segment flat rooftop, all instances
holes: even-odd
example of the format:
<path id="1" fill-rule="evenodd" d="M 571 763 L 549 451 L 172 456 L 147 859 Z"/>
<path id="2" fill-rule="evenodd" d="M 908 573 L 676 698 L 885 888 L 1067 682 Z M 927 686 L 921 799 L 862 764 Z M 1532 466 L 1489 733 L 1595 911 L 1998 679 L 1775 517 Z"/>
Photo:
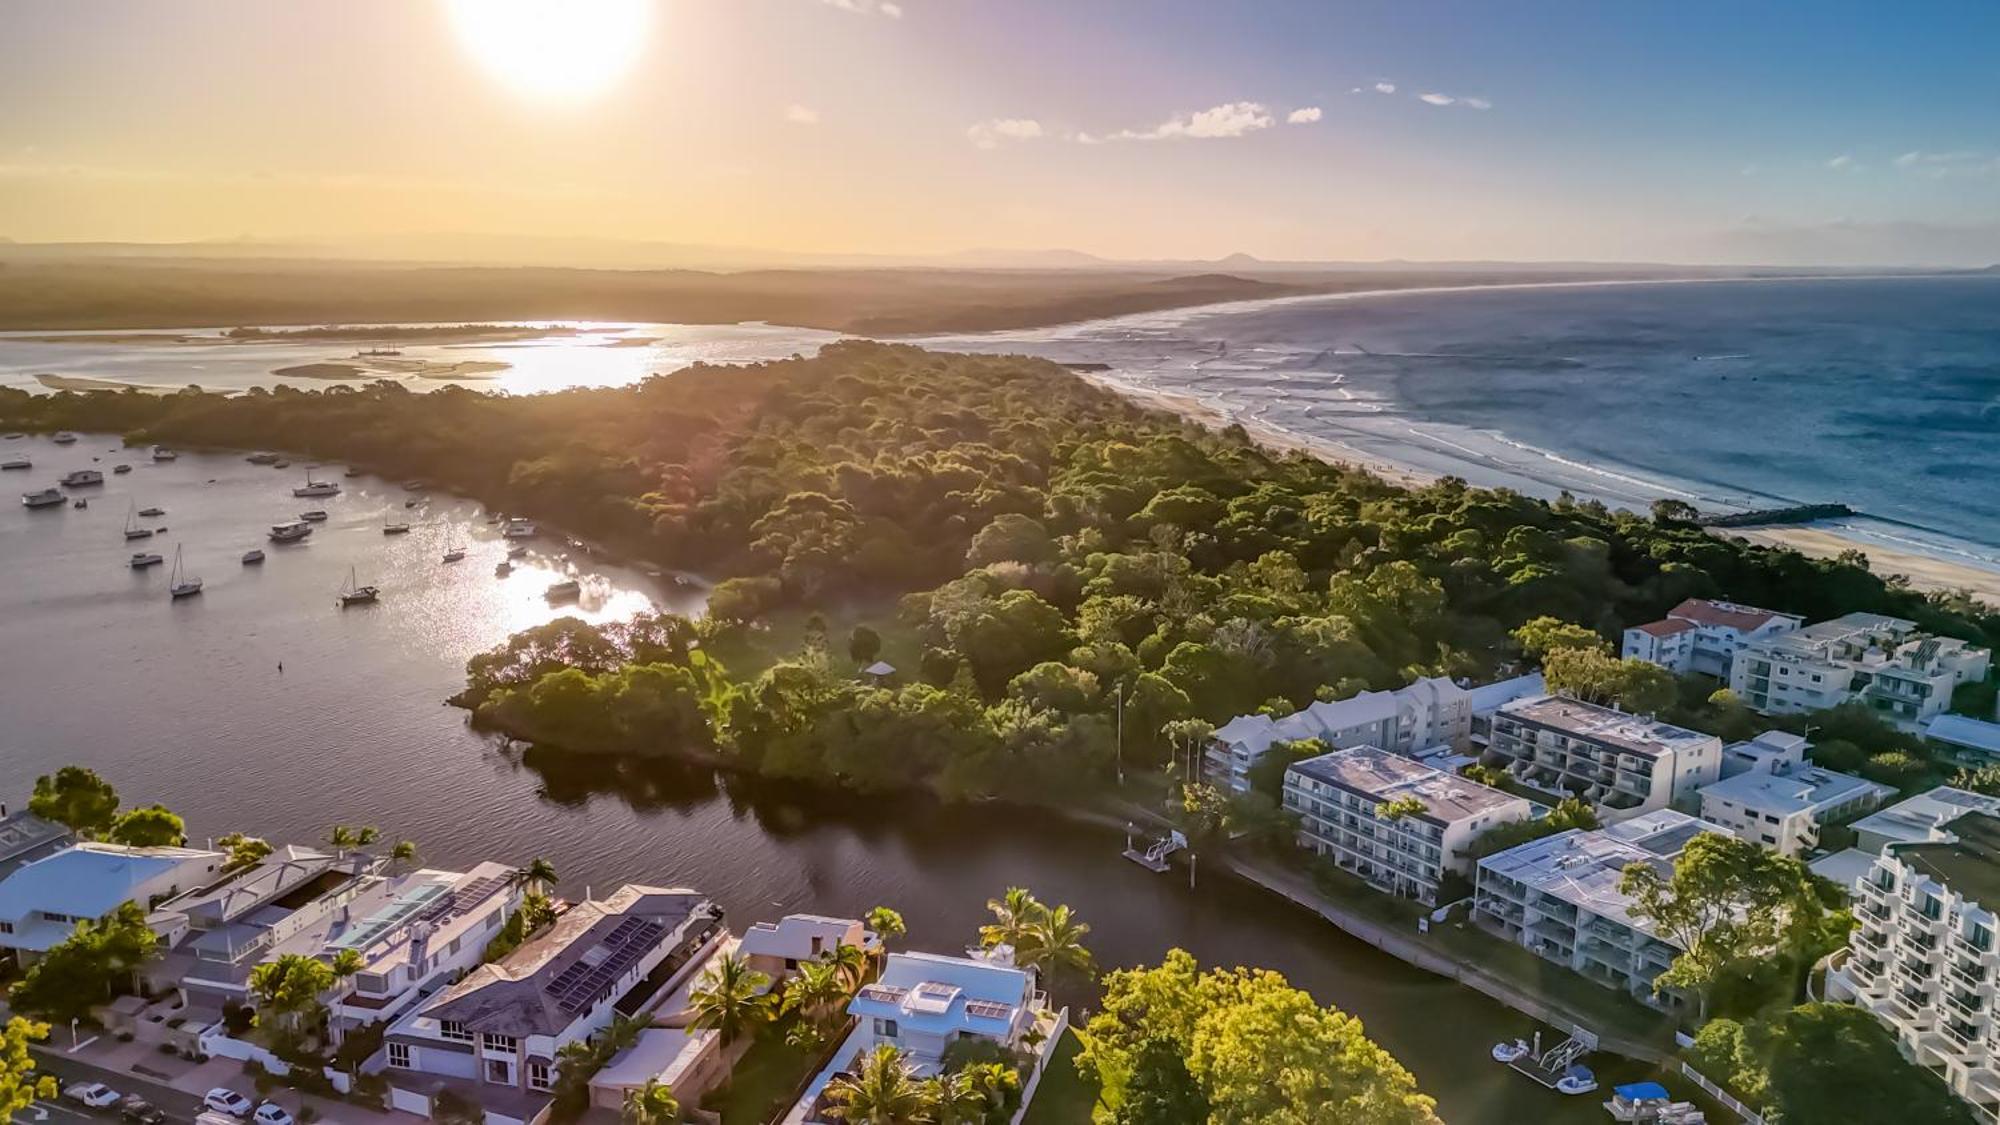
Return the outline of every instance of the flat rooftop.
<path id="1" fill-rule="evenodd" d="M 1290 771 L 1381 802 L 1411 797 L 1425 804 L 1427 820 L 1447 824 L 1466 819 L 1512 804 L 1525 803 L 1524 799 L 1375 747 L 1362 747 L 1325 754 L 1294 764 Z"/>
<path id="2" fill-rule="evenodd" d="M 1713 797 L 1731 801 L 1757 811 L 1785 815 L 1840 804 L 1871 793 L 1878 799 L 1894 794 L 1895 789 L 1859 777 L 1811 766 L 1780 773 L 1750 772 L 1735 775 L 1703 787 L 1700 792 L 1704 798 Z"/>
<path id="3" fill-rule="evenodd" d="M 1500 714 L 1635 754 L 1653 756 L 1680 750 L 1714 737 L 1702 733 L 1615 709 L 1562 696 L 1546 695 L 1514 701 L 1500 708 Z"/>
<path id="4" fill-rule="evenodd" d="M 1890 850 L 1893 857 L 1942 882 L 1954 892 L 1991 910 L 2000 903 L 2000 818 L 1988 812 L 1971 812 L 1953 821 L 1948 829 L 1954 840 L 1891 844 Z"/>
<path id="5" fill-rule="evenodd" d="M 1926 841 L 1936 828 L 1970 812 L 2000 812 L 2000 798 L 1945 786 L 1915 795 L 1854 822 L 1851 827 L 1858 833 L 1882 836 L 1892 843 Z"/>
<path id="6" fill-rule="evenodd" d="M 1600 830 L 1570 830 L 1504 851 L 1478 861 L 1481 870 L 1517 880 L 1530 888 L 1660 938 L 1650 923 L 1630 915 L 1631 898 L 1618 890 L 1625 868 L 1632 863 L 1648 863 L 1666 875 L 1687 843 L 1704 832 L 1731 835 L 1724 827 L 1663 808 Z"/>

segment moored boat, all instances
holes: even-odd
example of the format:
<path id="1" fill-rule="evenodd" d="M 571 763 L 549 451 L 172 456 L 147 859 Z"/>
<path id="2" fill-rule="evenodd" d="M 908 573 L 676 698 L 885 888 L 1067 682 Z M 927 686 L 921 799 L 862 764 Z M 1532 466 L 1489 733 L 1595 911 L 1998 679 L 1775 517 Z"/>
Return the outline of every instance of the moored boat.
<path id="1" fill-rule="evenodd" d="M 251 549 L 242 555 L 241 562 L 245 565 L 251 565 L 260 564 L 265 561 L 265 553 L 260 549 Z"/>
<path id="2" fill-rule="evenodd" d="M 53 435 L 51 440 L 56 444 L 61 445 L 67 445 L 75 443 L 78 439 L 77 435 L 72 432 L 66 431 L 59 431 Z"/>
<path id="3" fill-rule="evenodd" d="M 443 554 L 442 561 L 446 563 L 453 563 L 463 560 L 466 556 L 466 550 L 462 547 L 451 547 Z"/>
<path id="4" fill-rule="evenodd" d="M 337 482 L 316 480 L 308 469 L 305 485 L 293 489 L 293 496 L 300 498 L 320 497 L 338 495 L 342 488 Z"/>
<path id="5" fill-rule="evenodd" d="M 141 552 L 132 554 L 128 563 L 132 569 L 143 569 L 160 564 L 164 561 L 162 556 L 158 554 Z"/>
<path id="6" fill-rule="evenodd" d="M 315 509 L 299 513 L 299 519 L 308 522 L 325 522 L 329 517 L 327 511 Z"/>
<path id="7" fill-rule="evenodd" d="M 16 457 L 0 462 L 0 470 L 26 470 L 32 468 L 32 463 L 30 459 L 25 457 Z"/>
<path id="8" fill-rule="evenodd" d="M 177 600 L 202 593 L 202 579 L 185 573 L 183 562 L 183 549 L 177 545 L 175 559 L 170 575 L 170 599 Z"/>
<path id="9" fill-rule="evenodd" d="M 338 604 L 343 607 L 359 604 L 367 604 L 377 602 L 380 590 L 374 585 L 365 585 L 358 583 L 354 568 L 350 566 L 350 572 L 338 595 Z"/>
<path id="10" fill-rule="evenodd" d="M 545 599 L 550 602 L 556 602 L 573 601 L 580 597 L 581 589 L 580 583 L 575 580 L 567 580 L 550 585 L 544 592 Z"/>
<path id="11" fill-rule="evenodd" d="M 172 462 L 177 460 L 179 454 L 175 451 L 163 446 L 155 446 L 151 455 L 154 462 Z"/>
<path id="12" fill-rule="evenodd" d="M 301 541 L 311 535 L 313 530 L 309 523 L 302 521 L 294 521 L 286 523 L 272 525 L 269 532 L 270 541 L 281 543 Z"/>
<path id="13" fill-rule="evenodd" d="M 102 472 L 94 469 L 79 469 L 72 471 L 63 477 L 60 483 L 66 487 L 81 487 L 104 484 L 104 479 Z"/>
<path id="14" fill-rule="evenodd" d="M 119 463 L 114 466 L 113 471 L 114 475 L 122 475 L 132 472 L 132 465 L 124 463 Z"/>

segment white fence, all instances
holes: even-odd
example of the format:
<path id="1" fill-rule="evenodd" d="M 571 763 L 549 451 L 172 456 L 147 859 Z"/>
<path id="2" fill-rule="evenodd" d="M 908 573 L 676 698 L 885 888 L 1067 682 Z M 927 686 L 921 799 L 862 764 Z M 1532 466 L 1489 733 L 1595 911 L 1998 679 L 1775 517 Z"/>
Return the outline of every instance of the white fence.
<path id="1" fill-rule="evenodd" d="M 1026 1116 L 1033 1097 L 1049 1061 L 1057 1052 L 1061 1040 L 1069 1025 L 1069 1010 L 1066 1006 L 1058 1014 L 1052 1031 L 1044 1042 L 1035 1064 L 1022 1089 L 1021 1106 L 1012 1119 L 1011 1125 L 1020 1125 Z"/>
<path id="2" fill-rule="evenodd" d="M 1747 1125 L 1764 1125 L 1763 1117 L 1703 1075 L 1688 1063 L 1682 1062 L 1680 1066 L 1681 1074 L 1695 1084 L 1709 1096 L 1736 1114 Z"/>

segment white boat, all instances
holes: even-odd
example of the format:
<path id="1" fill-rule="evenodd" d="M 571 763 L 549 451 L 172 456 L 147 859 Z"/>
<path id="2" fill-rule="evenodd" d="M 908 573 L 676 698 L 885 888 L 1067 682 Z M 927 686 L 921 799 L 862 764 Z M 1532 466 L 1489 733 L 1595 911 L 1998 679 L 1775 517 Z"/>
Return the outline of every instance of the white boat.
<path id="1" fill-rule="evenodd" d="M 1531 1053 L 1532 1048 L 1525 1040 L 1517 1039 L 1510 1042 L 1495 1043 L 1491 1050 L 1491 1056 L 1494 1061 L 1504 1064 L 1509 1064 Z"/>
<path id="2" fill-rule="evenodd" d="M 124 463 L 119 463 L 114 466 L 113 473 L 117 475 L 127 474 L 132 472 L 132 465 Z"/>
<path id="3" fill-rule="evenodd" d="M 19 432 L 13 432 L 5 435 L 5 440 L 19 440 L 24 438 L 26 434 Z"/>
<path id="4" fill-rule="evenodd" d="M 374 603 L 379 599 L 379 589 L 372 585 L 363 585 L 358 583 L 354 568 L 350 567 L 350 572 L 338 595 L 338 604 L 343 607 L 350 605 Z"/>
<path id="5" fill-rule="evenodd" d="M 164 561 L 161 555 L 154 553 L 142 553 L 133 553 L 130 559 L 130 565 L 132 569 L 143 569 L 160 564 Z"/>
<path id="6" fill-rule="evenodd" d="M 51 440 L 56 444 L 61 445 L 66 445 L 75 443 L 78 439 L 77 435 L 68 431 L 59 431 L 53 435 Z"/>
<path id="7" fill-rule="evenodd" d="M 0 470 L 26 470 L 32 468 L 32 463 L 30 459 L 25 457 L 16 457 L 0 462 Z"/>
<path id="8" fill-rule="evenodd" d="M 177 546 L 176 555 L 170 577 L 169 593 L 171 599 L 177 600 L 202 593 L 202 579 L 186 574 L 183 567 L 182 547 Z"/>
<path id="9" fill-rule="evenodd" d="M 152 452 L 152 459 L 156 462 L 172 462 L 176 460 L 179 454 L 175 451 L 163 446 L 155 446 Z"/>
<path id="10" fill-rule="evenodd" d="M 567 580 L 550 585 L 544 593 L 545 599 L 551 602 L 573 601 L 580 597 L 581 588 L 579 582 L 575 580 Z"/>
<path id="11" fill-rule="evenodd" d="M 1577 1065 L 1572 1067 L 1556 1082 L 1555 1089 L 1560 1093 L 1574 1096 L 1592 1093 L 1599 1087 L 1594 1074 L 1585 1066 Z"/>
<path id="12" fill-rule="evenodd" d="M 406 491 L 424 491 L 428 486 L 423 480 L 414 478 L 402 482 L 401 488 Z"/>
<path id="13" fill-rule="evenodd" d="M 463 560 L 466 556 L 466 550 L 462 547 L 451 547 L 446 551 L 442 557 L 442 561 L 446 563 L 453 563 Z"/>
<path id="14" fill-rule="evenodd" d="M 265 553 L 260 549 L 251 549 L 242 556 L 241 560 L 244 565 L 251 565 L 260 564 L 265 561 Z"/>
<path id="15" fill-rule="evenodd" d="M 102 472 L 94 469 L 79 469 L 74 470 L 63 477 L 60 483 L 66 487 L 79 487 L 104 484 L 104 478 Z"/>
<path id="16" fill-rule="evenodd" d="M 300 498 L 333 496 L 340 493 L 341 487 L 337 482 L 315 480 L 309 469 L 306 475 L 306 485 L 293 489 L 293 495 Z"/>
<path id="17" fill-rule="evenodd" d="M 59 490 L 54 488 L 48 488 L 34 492 L 22 494 L 22 501 L 25 506 L 31 509 L 59 506 L 65 502 L 65 498 Z"/>
<path id="18" fill-rule="evenodd" d="M 287 523 L 272 525 L 269 532 L 270 541 L 281 543 L 301 541 L 311 535 L 313 530 L 309 523 L 302 521 L 295 521 Z"/>
<path id="19" fill-rule="evenodd" d="M 128 519 L 124 531 L 124 538 L 128 541 L 153 537 L 155 533 L 153 529 L 139 526 L 134 522 L 137 516 L 136 511 L 128 510 Z"/>
<path id="20" fill-rule="evenodd" d="M 327 511 L 315 509 L 302 512 L 298 515 L 301 521 L 312 522 L 324 522 L 329 518 Z"/>
<path id="21" fill-rule="evenodd" d="M 535 524 L 523 519 L 509 519 L 503 531 L 503 537 L 510 539 L 527 539 L 534 538 L 538 533 Z"/>
<path id="22" fill-rule="evenodd" d="M 343 472 L 343 476 L 349 478 L 359 477 L 360 473 L 360 469 L 353 467 L 347 467 Z"/>

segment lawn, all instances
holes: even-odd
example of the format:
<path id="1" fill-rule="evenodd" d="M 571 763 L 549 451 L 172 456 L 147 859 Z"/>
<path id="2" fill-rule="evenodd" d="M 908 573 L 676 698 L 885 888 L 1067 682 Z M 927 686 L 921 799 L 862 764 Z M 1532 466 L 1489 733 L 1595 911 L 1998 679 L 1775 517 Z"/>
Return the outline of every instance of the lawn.
<path id="1" fill-rule="evenodd" d="M 1075 1029 L 1066 1029 L 1063 1036 L 1055 1046 L 1022 1125 L 1076 1125 L 1090 1121 L 1097 1104 L 1099 1092 L 1096 1082 L 1085 1080 L 1073 1063 L 1081 1045 Z"/>
<path id="2" fill-rule="evenodd" d="M 866 624 L 880 635 L 883 644 L 877 658 L 893 665 L 898 672 L 894 682 L 907 683 L 920 679 L 921 646 L 911 630 L 897 619 L 895 600 L 888 599 L 819 608 L 792 607 L 768 612 L 752 627 L 737 628 L 705 645 L 737 679 L 751 680 L 765 669 L 798 651 L 804 643 L 809 620 L 816 614 L 826 622 L 827 649 L 837 668 L 851 665 L 848 646 L 850 632 L 857 624 Z"/>
<path id="3" fill-rule="evenodd" d="M 766 1027 L 734 1068 L 728 1086 L 709 1095 L 703 1102 L 703 1108 L 719 1114 L 724 1125 L 764 1125 L 774 1119 L 818 1064 L 825 1049 L 803 1050 L 788 1045 L 785 1040 L 790 1021 L 782 1020 L 777 1024 Z"/>

